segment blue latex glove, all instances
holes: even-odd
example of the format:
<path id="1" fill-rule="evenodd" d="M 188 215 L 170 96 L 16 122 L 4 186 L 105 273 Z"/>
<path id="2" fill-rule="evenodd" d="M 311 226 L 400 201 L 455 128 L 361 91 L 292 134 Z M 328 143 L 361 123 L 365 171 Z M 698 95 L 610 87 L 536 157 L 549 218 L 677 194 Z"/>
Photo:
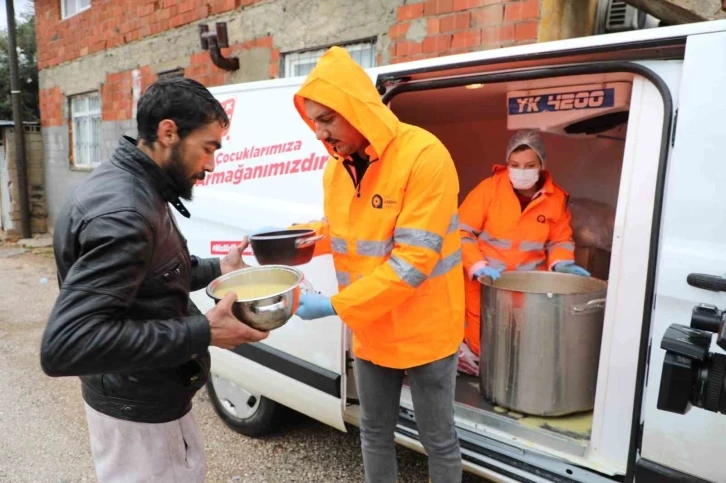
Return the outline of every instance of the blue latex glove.
<path id="1" fill-rule="evenodd" d="M 588 271 L 581 267 L 570 261 L 556 263 L 553 269 L 555 272 L 572 274 L 587 277 L 591 275 Z"/>
<path id="2" fill-rule="evenodd" d="M 486 266 L 476 271 L 474 274 L 475 280 L 482 276 L 487 276 L 491 277 L 493 281 L 494 281 L 501 277 L 501 274 L 503 270 L 495 269 L 489 266 Z"/>
<path id="3" fill-rule="evenodd" d="M 302 294 L 300 298 L 299 306 L 295 314 L 299 317 L 305 320 L 311 320 L 336 315 L 329 297 L 321 294 L 312 293 L 310 294 Z"/>

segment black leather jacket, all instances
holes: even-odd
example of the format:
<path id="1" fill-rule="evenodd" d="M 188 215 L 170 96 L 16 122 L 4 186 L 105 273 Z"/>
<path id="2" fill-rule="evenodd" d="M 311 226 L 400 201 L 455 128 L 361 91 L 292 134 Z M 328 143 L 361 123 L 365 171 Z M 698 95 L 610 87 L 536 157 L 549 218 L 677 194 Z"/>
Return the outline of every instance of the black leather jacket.
<path id="1" fill-rule="evenodd" d="M 60 290 L 42 339 L 41 366 L 49 376 L 81 376 L 83 397 L 92 408 L 116 418 L 149 423 L 165 422 L 180 418 L 190 410 L 192 397 L 209 379 L 210 322 L 190 303 L 189 292 L 203 288 L 220 273 L 219 260 L 190 257 L 185 240 L 177 228 L 168 204 L 172 203 L 184 216 L 190 216 L 179 199 L 169 177 L 127 137 L 123 137 L 111 160 L 101 165 L 71 193 L 60 213 L 54 229 L 54 245 Z"/>

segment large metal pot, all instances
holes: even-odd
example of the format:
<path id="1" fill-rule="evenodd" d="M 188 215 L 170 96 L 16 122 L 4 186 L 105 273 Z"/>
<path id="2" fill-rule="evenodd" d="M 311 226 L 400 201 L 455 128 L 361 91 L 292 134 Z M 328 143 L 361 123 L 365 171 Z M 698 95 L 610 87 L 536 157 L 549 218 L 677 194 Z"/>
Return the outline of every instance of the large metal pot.
<path id="1" fill-rule="evenodd" d="M 259 233 L 249 237 L 252 250 L 255 257 L 260 265 L 284 265 L 291 266 L 300 265 L 310 262 L 314 254 L 315 245 L 324 235 L 315 235 L 315 231 L 310 229 L 291 229 L 280 231 Z"/>
<path id="2" fill-rule="evenodd" d="M 294 268 L 283 266 L 270 265 L 268 266 L 250 267 L 238 270 L 219 277 L 207 285 L 206 294 L 217 303 L 224 297 L 219 295 L 237 285 L 284 284 L 287 288 L 277 293 L 273 293 L 261 298 L 249 299 L 237 299 L 232 306 L 232 313 L 241 321 L 255 329 L 263 331 L 269 331 L 283 326 L 293 315 L 298 307 L 301 290 L 313 291 L 312 286 L 305 280 L 302 272 Z"/>
<path id="3" fill-rule="evenodd" d="M 514 411 L 539 416 L 559 416 L 593 409 L 594 403 L 607 287 L 607 283 L 597 279 L 553 272 L 538 271 L 534 272 L 506 272 L 494 283 L 487 277 L 481 277 L 481 329 L 480 386 L 482 394 L 494 403 Z"/>

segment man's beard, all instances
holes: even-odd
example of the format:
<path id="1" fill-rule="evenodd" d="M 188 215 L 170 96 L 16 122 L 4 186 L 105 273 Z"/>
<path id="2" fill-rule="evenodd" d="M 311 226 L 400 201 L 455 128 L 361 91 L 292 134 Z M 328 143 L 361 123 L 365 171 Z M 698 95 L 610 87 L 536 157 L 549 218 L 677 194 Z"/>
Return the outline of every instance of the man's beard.
<path id="1" fill-rule="evenodd" d="M 180 143 L 172 148 L 171 156 L 164 168 L 165 173 L 170 177 L 179 196 L 185 200 L 191 201 L 193 196 L 192 192 L 197 179 L 188 175 L 183 160 L 183 152 Z"/>

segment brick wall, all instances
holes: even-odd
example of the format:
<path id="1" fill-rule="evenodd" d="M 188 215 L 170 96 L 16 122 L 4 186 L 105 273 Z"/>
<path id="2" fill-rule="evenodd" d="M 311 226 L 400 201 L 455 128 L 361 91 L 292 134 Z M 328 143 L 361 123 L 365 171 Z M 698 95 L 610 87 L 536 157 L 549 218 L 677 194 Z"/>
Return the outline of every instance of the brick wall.
<path id="1" fill-rule="evenodd" d="M 101 89 L 102 121 L 120 121 L 134 119 L 133 108 L 137 100 L 134 98 L 133 69 L 107 74 Z M 228 84 L 234 74 L 218 68 L 211 62 L 209 51 L 202 51 L 191 55 L 189 65 L 185 70 L 184 75 L 194 79 L 209 87 Z M 42 123 L 43 127 L 60 126 L 68 123 L 67 113 L 63 104 L 68 101 L 59 87 L 40 89 L 39 94 Z M 223 50 L 224 57 L 239 56 L 246 51 L 258 49 L 264 52 L 267 58 L 266 71 L 270 78 L 279 76 L 280 54 L 278 49 L 273 48 L 273 39 L 270 35 L 241 43 L 235 44 Z M 141 93 L 150 84 L 156 81 L 157 77 L 150 66 L 139 67 L 139 79 L 138 92 Z"/>
<path id="2" fill-rule="evenodd" d="M 544 6 L 566 0 L 427 0 L 401 4 L 410 0 L 391 1 L 391 22 L 378 32 L 381 37 L 378 65 L 533 42 L 542 36 L 543 12 L 554 9 Z M 55 64 L 87 56 L 96 51 L 124 52 L 148 41 L 165 37 L 157 36 L 139 42 L 135 40 L 167 30 L 198 32 L 193 24 L 177 29 L 173 27 L 205 19 L 210 14 L 228 12 L 255 4 L 260 5 L 232 14 L 235 18 L 255 17 L 259 10 L 274 8 L 281 3 L 256 0 L 117 0 L 113 2 L 94 1 L 91 8 L 66 20 L 60 20 L 59 0 L 37 0 L 36 5 L 39 65 L 43 73 L 64 68 Z M 85 85 L 87 76 L 95 77 L 94 84 L 85 89 L 76 83 L 40 90 L 42 126 L 46 127 L 67 125 L 67 96 L 80 92 L 101 89 L 103 121 L 120 121 L 133 119 L 135 102 L 133 70 L 141 71 L 141 90 L 155 79 L 160 67 L 175 57 L 177 66 L 183 66 L 185 76 L 193 78 L 210 87 L 219 85 L 278 77 L 281 57 L 280 43 L 289 44 L 288 35 L 276 31 L 252 38 L 238 39 L 250 30 L 246 26 L 241 29 L 229 22 L 231 48 L 223 49 L 223 55 L 239 57 L 241 66 L 239 71 L 227 72 L 214 66 L 207 51 L 198 48 L 198 34 L 194 35 L 194 46 L 187 45 L 189 33 L 184 34 L 186 54 L 172 52 L 133 57 L 142 67 L 113 70 L 114 54 L 96 56 L 106 72 L 99 76 L 94 72 L 79 80 Z M 292 15 L 283 2 L 280 16 Z M 179 46 L 178 41 L 163 47 Z M 115 49 L 126 42 L 132 45 Z"/>
<path id="3" fill-rule="evenodd" d="M 185 76 L 196 80 L 209 87 L 227 84 L 232 80 L 233 73 L 229 73 L 217 67 L 211 62 L 209 51 L 201 51 L 192 55 L 189 67 L 185 71 Z M 269 52 L 267 62 L 268 66 L 267 71 L 269 78 L 276 78 L 279 74 L 279 70 L 280 50 L 273 48 L 273 36 L 266 36 L 231 45 L 229 48 L 222 49 L 222 55 L 227 58 L 232 57 L 240 57 L 246 51 L 250 51 L 254 49 L 260 49 Z"/>
<path id="4" fill-rule="evenodd" d="M 63 107 L 64 97 L 60 87 L 54 87 L 52 88 L 39 90 L 39 106 L 41 114 L 41 126 L 59 126 L 64 123 L 63 114 Z"/>
<path id="5" fill-rule="evenodd" d="M 122 72 L 107 74 L 106 80 L 101 90 L 101 95 L 102 117 L 103 121 L 112 121 L 130 119 L 132 114 L 132 105 L 133 101 L 132 90 L 132 71 L 124 71 Z"/>
<path id="6" fill-rule="evenodd" d="M 103 121 L 113 121 L 128 120 L 133 118 L 133 107 L 135 103 L 133 85 L 133 70 L 107 74 L 105 81 L 101 87 L 102 117 Z M 45 127 L 62 126 L 68 122 L 68 114 L 64 104 L 68 102 L 68 99 L 58 86 L 52 88 L 39 90 L 39 99 L 41 115 L 41 125 Z M 138 69 L 139 73 L 139 91 L 143 92 L 144 88 L 155 81 L 157 77 L 148 65 Z"/>
<path id="7" fill-rule="evenodd" d="M 133 85 L 133 70 L 129 70 L 116 73 L 108 73 L 101 90 L 102 100 L 102 117 L 103 121 L 116 121 L 133 119 L 133 107 L 135 103 Z M 144 66 L 139 69 L 139 83 L 138 88 L 139 92 L 143 92 L 143 89 L 155 81 L 157 77 L 151 70 L 150 66 Z"/>
<path id="8" fill-rule="evenodd" d="M 540 0 L 429 0 L 399 6 L 397 21 L 389 30 L 391 40 L 390 55 L 391 63 L 435 57 L 443 55 L 536 42 L 541 17 Z"/>
<path id="9" fill-rule="evenodd" d="M 47 233 L 47 210 L 45 186 L 44 155 L 42 136 L 38 126 L 27 126 L 25 130 L 25 139 L 26 169 L 31 220 L 31 234 Z M 10 210 L 13 227 L 10 234 L 18 234 L 22 233 L 22 226 L 19 201 L 17 164 L 11 161 L 8 166 L 11 183 L 11 189 L 10 194 L 13 201 Z M 5 129 L 6 151 L 6 159 L 15 161 L 15 146 L 14 129 Z"/>
<path id="10" fill-rule="evenodd" d="M 66 19 L 61 18 L 61 0 L 35 0 L 36 22 L 36 34 L 38 47 L 38 68 L 43 69 L 87 55 L 119 46 L 187 24 L 193 23 L 212 15 L 252 5 L 262 0 L 137 0 L 91 1 L 91 8 Z"/>

